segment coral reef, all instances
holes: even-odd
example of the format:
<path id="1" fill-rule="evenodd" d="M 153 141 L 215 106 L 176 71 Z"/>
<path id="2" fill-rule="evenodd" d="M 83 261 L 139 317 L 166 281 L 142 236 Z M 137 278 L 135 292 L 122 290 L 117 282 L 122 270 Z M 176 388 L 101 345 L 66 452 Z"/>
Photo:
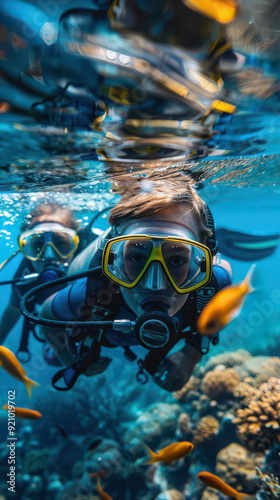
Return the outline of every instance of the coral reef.
<path id="1" fill-rule="evenodd" d="M 227 368 L 232 368 L 238 365 L 243 364 L 245 360 L 251 358 L 251 354 L 247 351 L 243 349 L 238 349 L 240 350 L 222 353 L 212 357 L 208 359 L 205 365 L 206 371 L 212 370 L 218 365 L 223 365 Z"/>
<path id="2" fill-rule="evenodd" d="M 254 455 L 249 453 L 244 447 L 237 443 L 232 443 L 220 451 L 217 456 L 216 465 L 216 472 L 218 476 L 237 490 L 248 491 L 252 494 L 255 490 L 256 484 L 256 474 L 255 467 L 258 463 L 260 467 L 265 459 L 263 454 Z"/>
<path id="3" fill-rule="evenodd" d="M 188 399 L 189 394 L 193 392 L 193 391 L 197 392 L 198 391 L 200 386 L 200 382 L 196 377 L 192 375 L 189 380 L 183 387 L 181 390 L 173 393 L 173 397 L 177 400 L 181 402 L 186 402 Z"/>
<path id="4" fill-rule="evenodd" d="M 276 443 L 280 443 L 280 379 L 270 378 L 268 382 L 261 385 L 260 389 L 261 395 L 253 399 L 246 408 L 237 410 L 237 417 L 232 422 L 238 425 L 238 436 L 241 441 L 249 450 L 256 451 L 263 451 L 268 449 Z"/>
<path id="5" fill-rule="evenodd" d="M 179 491 L 174 489 L 170 489 L 162 492 L 157 496 L 155 500 L 185 500 L 185 496 L 180 492 Z"/>
<path id="6" fill-rule="evenodd" d="M 158 403 L 148 407 L 146 411 L 140 416 L 124 435 L 124 440 L 131 453 L 136 456 L 141 454 L 143 451 L 143 442 L 152 447 L 159 447 L 161 442 L 165 439 L 171 439 L 174 437 L 177 425 L 177 420 L 182 411 L 179 405 L 162 403 Z"/>
<path id="7" fill-rule="evenodd" d="M 194 443 L 197 444 L 203 444 L 207 443 L 211 441 L 217 436 L 219 432 L 220 426 L 219 422 L 213 417 L 211 416 L 206 416 L 201 419 L 194 432 Z"/>
<path id="8" fill-rule="evenodd" d="M 202 500 L 219 500 L 220 498 L 220 497 L 219 493 L 215 490 L 211 488 L 207 487 L 203 492 L 201 499 Z"/>
<path id="9" fill-rule="evenodd" d="M 279 377 L 280 379 L 280 359 L 277 357 L 273 357 L 264 362 L 261 366 L 261 372 L 256 378 L 256 383 L 258 387 L 261 384 L 266 382 L 269 378 L 274 377 Z"/>
<path id="10" fill-rule="evenodd" d="M 260 396 L 261 392 L 250 384 L 250 383 L 243 381 L 234 387 L 233 392 L 234 397 L 238 399 L 244 405 L 249 405 L 252 400 Z"/>
<path id="11" fill-rule="evenodd" d="M 235 369 L 231 368 L 223 370 L 221 370 L 216 367 L 214 370 L 207 372 L 202 381 L 201 389 L 209 398 L 219 400 L 232 396 L 234 387 L 240 382 L 240 377 Z"/>
<path id="12" fill-rule="evenodd" d="M 186 439 L 190 439 L 192 435 L 192 431 L 191 420 L 189 416 L 185 413 L 180 414 L 178 420 L 178 425 L 179 435 L 180 435 Z"/>
<path id="13" fill-rule="evenodd" d="M 25 455 L 23 466 L 23 469 L 24 473 L 34 474 L 40 472 L 41 472 L 47 467 L 49 456 L 49 449 L 45 448 L 41 450 L 29 450 Z"/>
<path id="14" fill-rule="evenodd" d="M 279 478 L 277 478 L 273 475 L 263 474 L 260 469 L 256 466 L 256 472 L 259 482 L 261 489 L 258 493 L 257 496 L 257 500 L 279 500 L 280 496 L 280 485 Z"/>

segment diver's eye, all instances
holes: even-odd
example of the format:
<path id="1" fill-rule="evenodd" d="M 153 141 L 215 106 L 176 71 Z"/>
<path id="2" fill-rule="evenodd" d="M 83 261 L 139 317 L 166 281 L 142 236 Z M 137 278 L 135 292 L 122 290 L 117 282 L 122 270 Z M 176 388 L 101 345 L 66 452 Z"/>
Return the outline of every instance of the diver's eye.
<path id="1" fill-rule="evenodd" d="M 128 260 L 136 264 L 140 264 L 146 261 L 147 260 L 143 255 L 139 254 L 133 254 L 128 257 Z"/>
<path id="2" fill-rule="evenodd" d="M 178 267 L 183 265 L 187 263 L 186 259 L 183 258 L 179 256 L 175 256 L 168 259 L 168 264 L 172 265 L 170 266 Z"/>

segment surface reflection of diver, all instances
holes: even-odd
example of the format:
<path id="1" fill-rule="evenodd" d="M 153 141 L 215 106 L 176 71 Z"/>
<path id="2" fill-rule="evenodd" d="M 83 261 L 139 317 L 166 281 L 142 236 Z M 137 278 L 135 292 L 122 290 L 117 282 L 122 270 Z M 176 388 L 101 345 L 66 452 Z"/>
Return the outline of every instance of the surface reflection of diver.
<path id="1" fill-rule="evenodd" d="M 1 264 L 1 270 L 16 255 L 20 252 L 24 257 L 12 279 L 4 282 L 0 282 L 0 285 L 12 284 L 12 293 L 10 301 L 3 314 L 0 326 L 0 343 L 2 344 L 9 333 L 20 317 L 19 303 L 22 296 L 32 288 L 44 283 L 55 280 L 64 276 L 73 257 L 78 248 L 79 240 L 77 233 L 78 225 L 70 210 L 64 208 L 57 204 L 41 204 L 33 210 L 22 225 L 22 231 L 18 240 L 19 248 L 13 255 Z M 45 342 L 35 329 L 35 325 L 25 317 L 19 347 L 17 354 L 21 362 L 27 362 L 30 358 L 30 353 L 28 349 L 29 333 L 33 333 L 36 339 Z M 43 353 L 50 364 L 60 364 L 56 356 L 52 355 L 50 350 L 43 347 Z M 43 293 L 33 299 L 33 308 L 39 307 L 47 296 Z"/>
<path id="2" fill-rule="evenodd" d="M 159 184 L 159 195 L 156 188 L 151 194 L 129 191 L 129 200 L 121 200 L 111 212 L 110 221 L 113 227 L 76 257 L 71 267 L 71 273 L 83 272 L 84 280 L 75 275 L 66 277 L 76 281 L 52 296 L 44 303 L 38 322 L 55 328 L 41 328 L 47 339 L 66 368 L 62 370 L 52 380 L 57 389 L 59 379 L 65 379 L 66 389 L 71 388 L 80 374 L 93 375 L 103 372 L 112 360 L 101 355 L 102 347 L 122 347 L 127 358 L 133 361 L 137 358 L 131 347 L 140 344 L 149 351 L 144 360 L 138 360 L 139 369 L 138 380 L 146 379 L 148 373 L 153 376 L 156 383 L 167 390 L 172 391 L 180 389 L 189 378 L 195 365 L 208 350 L 210 341 L 217 344 L 217 335 L 210 338 L 200 336 L 196 331 L 196 321 L 200 311 L 217 291 L 231 282 L 228 263 L 221 261 L 215 256 L 217 249 L 213 220 L 209 211 L 207 220 L 205 205 L 190 186 L 186 195 L 184 183 L 177 179 L 169 188 L 170 201 L 166 205 L 166 181 L 160 180 L 155 185 Z M 181 339 L 186 341 L 185 347 L 167 357 L 173 346 Z M 31 295 L 27 294 L 23 308 L 26 316 L 29 300 Z M 133 212 L 134 217 L 128 217 L 129 211 Z M 193 209 L 189 211 L 190 203 L 194 203 Z M 141 200 L 145 196 L 145 207 Z M 126 206 L 127 214 L 122 212 Z"/>

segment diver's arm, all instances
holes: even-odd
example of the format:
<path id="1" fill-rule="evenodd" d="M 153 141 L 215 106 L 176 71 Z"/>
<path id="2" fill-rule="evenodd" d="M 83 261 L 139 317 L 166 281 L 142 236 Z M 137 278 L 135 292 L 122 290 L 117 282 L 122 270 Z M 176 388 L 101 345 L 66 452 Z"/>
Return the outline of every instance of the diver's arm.
<path id="1" fill-rule="evenodd" d="M 182 349 L 167 357 L 159 366 L 157 373 L 153 377 L 155 383 L 170 392 L 178 391 L 187 383 L 197 363 L 201 361 L 202 355 L 197 349 L 189 345 L 185 345 Z"/>
<path id="2" fill-rule="evenodd" d="M 44 326 L 40 326 L 40 334 L 42 334 L 53 349 L 61 362 L 65 366 L 70 366 L 74 363 L 75 359 L 72 355 L 68 350 L 66 341 L 67 335 L 63 329 L 59 328 L 50 327 Z M 54 294 L 47 299 L 40 308 L 39 317 L 46 319 L 58 320 L 58 319 L 53 312 L 52 306 L 52 302 L 56 294 Z"/>
<path id="3" fill-rule="evenodd" d="M 4 312 L 1 319 L 0 326 L 0 344 L 2 345 L 9 333 L 17 322 L 20 316 L 20 309 L 12 304 L 9 304 L 4 311 Z"/>

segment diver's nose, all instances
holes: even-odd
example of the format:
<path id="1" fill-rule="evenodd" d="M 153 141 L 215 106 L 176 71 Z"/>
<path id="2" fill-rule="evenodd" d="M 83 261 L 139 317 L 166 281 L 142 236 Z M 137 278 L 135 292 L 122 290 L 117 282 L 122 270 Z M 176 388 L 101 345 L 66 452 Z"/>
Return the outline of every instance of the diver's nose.
<path id="1" fill-rule="evenodd" d="M 56 259 L 56 255 L 55 252 L 52 247 L 48 244 L 47 244 L 44 251 L 42 257 L 41 255 L 41 259 L 48 260 L 52 260 Z"/>
<path id="2" fill-rule="evenodd" d="M 152 262 L 142 278 L 142 286 L 153 291 L 157 291 L 166 289 L 169 284 L 167 277 L 163 268 L 160 262 Z"/>

